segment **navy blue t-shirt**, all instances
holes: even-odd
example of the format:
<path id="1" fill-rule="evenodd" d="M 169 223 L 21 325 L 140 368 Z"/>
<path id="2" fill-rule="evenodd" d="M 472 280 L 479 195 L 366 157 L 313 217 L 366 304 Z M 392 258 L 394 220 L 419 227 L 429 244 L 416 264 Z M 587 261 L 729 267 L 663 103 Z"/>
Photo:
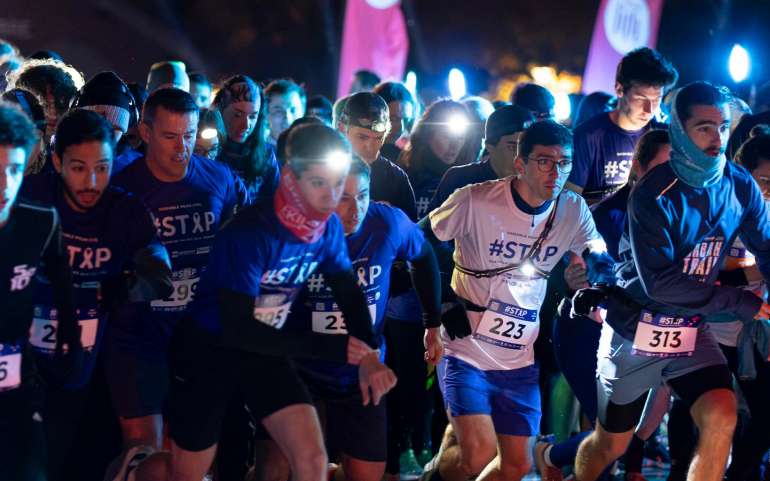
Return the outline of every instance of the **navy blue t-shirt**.
<path id="1" fill-rule="evenodd" d="M 347 246 L 358 283 L 366 297 L 373 323 L 373 331 L 384 359 L 383 325 L 389 290 L 391 266 L 394 260 L 412 260 L 419 256 L 425 241 L 422 231 L 399 209 L 380 203 L 372 202 L 358 232 L 346 237 Z M 300 299 L 296 304 L 287 323 L 287 329 L 310 331 L 326 334 L 347 334 L 343 318 L 329 287 L 325 285 L 323 273 L 315 273 L 309 279 Z M 346 386 L 358 384 L 358 372 L 355 366 L 327 361 L 302 361 L 303 369 L 324 384 Z"/>
<path id="2" fill-rule="evenodd" d="M 142 320 L 136 326 L 121 330 L 126 334 L 130 334 L 130 347 L 134 348 L 156 350 L 167 342 L 174 326 L 194 297 L 198 283 L 207 263 L 215 235 L 222 223 L 232 216 L 238 205 L 248 202 L 248 195 L 243 184 L 226 165 L 209 159 L 192 155 L 186 177 L 178 182 L 162 182 L 154 177 L 147 166 L 144 158 L 136 160 L 124 170 L 113 178 L 113 184 L 136 194 L 152 212 L 158 236 L 170 255 L 173 274 L 174 291 L 169 298 L 152 301 L 149 314 L 135 316 Z"/>
<path id="3" fill-rule="evenodd" d="M 112 177 L 119 173 L 136 160 L 142 157 L 144 155 L 142 153 L 129 147 L 122 152 L 114 158 L 113 162 L 112 171 Z"/>
<path id="4" fill-rule="evenodd" d="M 573 166 L 568 182 L 583 188 L 583 196 L 587 201 L 592 202 L 603 199 L 626 183 L 630 173 L 632 157 L 638 140 L 647 131 L 654 128 L 666 128 L 665 125 L 652 121 L 642 129 L 635 131 L 627 131 L 622 129 L 611 120 L 610 113 L 601 113 L 577 127 L 574 132 Z"/>
<path id="5" fill-rule="evenodd" d="M 706 316 L 720 312 L 733 312 L 739 320 L 750 321 L 759 309 L 762 300 L 749 291 L 735 287 L 714 285 L 726 254 L 738 234 L 750 252 L 755 254 L 759 268 L 765 278 L 770 278 L 770 225 L 767 221 L 765 204 L 760 191 L 747 169 L 727 161 L 722 179 L 712 186 L 705 188 L 694 188 L 679 180 L 668 163 L 657 166 L 644 176 L 632 189 L 628 204 L 628 231 L 621 237 L 619 283 L 631 298 L 651 311 L 672 316 Z M 640 310 L 609 306 L 606 321 L 623 336 L 632 339 L 639 319 Z"/>
<path id="6" fill-rule="evenodd" d="M 443 176 L 428 207 L 429 212 L 440 206 L 454 191 L 464 186 L 497 179 L 498 178 L 488 158 L 476 163 L 451 167 Z"/>
<path id="7" fill-rule="evenodd" d="M 616 192 L 598 203 L 593 205 L 591 209 L 597 230 L 605 241 L 608 252 L 615 262 L 619 262 L 619 246 L 621 237 L 624 231 L 627 215 L 627 208 L 628 200 L 631 190 L 630 184 L 627 184 Z"/>
<path id="8" fill-rule="evenodd" d="M 116 187 L 108 187 L 97 204 L 86 212 L 78 212 L 72 209 L 64 197 L 63 184 L 57 174 L 39 174 L 25 178 L 22 195 L 26 198 L 55 207 L 60 215 L 62 228 L 62 242 L 71 267 L 75 286 L 77 313 L 81 330 L 81 340 L 84 350 L 84 365 L 79 378 L 67 387 L 75 388 L 87 384 L 91 376 L 101 344 L 110 313 L 105 312 L 102 298 L 101 283 L 114 276 L 121 275 L 124 270 L 131 270 L 134 252 L 148 247 L 155 251 L 162 250 L 151 215 L 137 197 Z M 56 339 L 57 315 L 50 283 L 43 275 L 38 274 L 39 283 L 35 295 L 34 317 L 30 337 L 30 343 L 39 355 L 38 362 L 46 369 L 56 369 L 52 363 Z"/>
<path id="9" fill-rule="evenodd" d="M 245 180 L 246 168 L 246 163 L 249 159 L 248 151 L 249 145 L 245 143 L 240 144 L 227 139 L 222 150 L 217 159 L 230 167 L 237 176 L 243 181 L 247 188 L 250 199 L 254 202 L 265 199 L 271 199 L 277 189 L 280 178 L 280 169 L 275 154 L 275 147 L 272 145 L 268 145 L 268 160 L 263 175 L 251 181 Z"/>
<path id="10" fill-rule="evenodd" d="M 254 298 L 254 322 L 262 322 L 278 329 L 282 329 L 287 319 L 293 303 L 308 279 L 316 270 L 328 274 L 352 270 L 341 224 L 336 214 L 330 217 L 322 236 L 317 242 L 307 243 L 300 240 L 281 224 L 274 212 L 272 202 L 265 201 L 251 206 L 241 211 L 217 234 L 209 261 L 194 302 L 191 308 L 192 316 L 198 327 L 214 334 L 220 334 L 222 329 L 219 310 L 219 289 L 226 289 Z"/>

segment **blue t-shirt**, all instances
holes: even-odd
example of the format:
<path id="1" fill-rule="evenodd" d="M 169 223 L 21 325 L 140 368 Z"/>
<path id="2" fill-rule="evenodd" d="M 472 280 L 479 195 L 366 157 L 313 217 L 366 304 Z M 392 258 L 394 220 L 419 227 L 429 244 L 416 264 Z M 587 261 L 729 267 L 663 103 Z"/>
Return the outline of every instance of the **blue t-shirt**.
<path id="1" fill-rule="evenodd" d="M 394 260 L 412 260 L 418 257 L 425 241 L 422 231 L 400 209 L 380 203 L 372 202 L 369 207 L 361 226 L 357 232 L 346 237 L 347 246 L 358 283 L 366 297 L 373 323 L 373 331 L 384 359 L 383 325 L 389 290 L 391 266 Z M 310 277 L 300 299 L 296 304 L 287 323 L 287 329 L 310 331 L 327 334 L 347 334 L 342 316 L 329 287 L 325 285 L 323 273 L 316 273 Z M 358 372 L 355 366 L 327 361 L 302 361 L 303 369 L 322 384 L 345 386 L 358 384 Z"/>
<path id="2" fill-rule="evenodd" d="M 172 264 L 174 290 L 170 297 L 151 302 L 150 313 L 136 315 L 140 320 L 135 326 L 124 329 L 124 333 L 132 333 L 130 346 L 144 350 L 143 345 L 148 345 L 147 349 L 163 347 L 170 337 L 173 328 L 195 295 L 198 283 L 207 263 L 215 235 L 222 223 L 232 216 L 237 206 L 248 201 L 248 196 L 242 183 L 227 166 L 209 159 L 192 155 L 185 178 L 176 182 L 163 182 L 154 177 L 148 168 L 144 158 L 135 161 L 112 179 L 114 184 L 136 194 L 152 212 L 158 236 L 168 251 Z"/>
<path id="3" fill-rule="evenodd" d="M 282 330 L 292 305 L 308 279 L 317 269 L 323 273 L 330 274 L 352 270 L 341 224 L 336 214 L 330 217 L 322 236 L 317 242 L 305 243 L 296 237 L 282 225 L 276 216 L 271 201 L 255 204 L 241 211 L 217 234 L 209 261 L 194 302 L 191 308 L 192 316 L 198 327 L 214 334 L 220 334 L 222 329 L 219 310 L 219 289 L 226 289 L 254 298 L 254 322 L 261 322 Z"/>
<path id="4" fill-rule="evenodd" d="M 759 268 L 766 279 L 770 277 L 770 226 L 766 218 L 766 208 L 760 191 L 747 169 L 727 161 L 722 179 L 712 186 L 704 188 L 694 188 L 677 179 L 669 163 L 657 166 L 644 176 L 632 189 L 628 204 L 628 231 L 621 237 L 619 284 L 634 301 L 651 311 L 672 316 L 706 316 L 720 312 L 732 312 L 741 320 L 750 321 L 760 308 L 761 300 L 752 293 L 736 287 L 714 285 L 726 254 L 738 235 L 750 251 L 755 254 Z M 640 310 L 610 305 L 606 319 L 615 331 L 632 340 L 640 315 Z"/>
<path id="5" fill-rule="evenodd" d="M 112 277 L 122 275 L 123 270 L 131 270 L 134 252 L 146 248 L 163 250 L 157 237 L 152 217 L 137 197 L 116 187 L 108 187 L 97 204 L 86 212 L 75 212 L 65 200 L 62 181 L 54 174 L 39 174 L 25 179 L 22 194 L 26 198 L 56 207 L 61 219 L 63 246 L 71 267 L 75 287 L 77 313 L 81 330 L 81 340 L 84 350 L 84 365 L 79 378 L 67 387 L 78 388 L 89 382 L 101 344 L 110 313 L 105 311 L 101 296 L 111 294 L 100 291 L 101 283 Z M 35 303 L 30 342 L 38 356 L 38 361 L 43 369 L 57 369 L 53 362 L 56 339 L 57 317 L 51 285 L 42 274 L 38 274 L 39 283 L 35 295 Z"/>
<path id="6" fill-rule="evenodd" d="M 451 167 L 443 176 L 428 207 L 429 212 L 440 206 L 454 191 L 465 186 L 497 179 L 498 178 L 488 158 L 477 163 Z"/>
<path id="7" fill-rule="evenodd" d="M 122 152 L 114 158 L 113 162 L 112 173 L 112 177 L 119 173 L 136 160 L 144 156 L 144 154 L 132 148 L 128 147 Z"/>
<path id="8" fill-rule="evenodd" d="M 575 128 L 574 137 L 573 168 L 567 181 L 583 188 L 583 196 L 587 201 L 592 202 L 603 199 L 626 183 L 630 173 L 632 157 L 638 140 L 647 131 L 654 128 L 665 128 L 665 125 L 652 121 L 642 129 L 635 131 L 623 130 L 612 121 L 609 113 L 601 113 Z"/>
<path id="9" fill-rule="evenodd" d="M 627 215 L 627 208 L 628 200 L 631 190 L 631 186 L 627 184 L 616 192 L 598 203 L 593 205 L 591 209 L 597 230 L 605 241 L 608 252 L 615 262 L 619 262 L 619 246 L 621 237 L 624 231 Z"/>

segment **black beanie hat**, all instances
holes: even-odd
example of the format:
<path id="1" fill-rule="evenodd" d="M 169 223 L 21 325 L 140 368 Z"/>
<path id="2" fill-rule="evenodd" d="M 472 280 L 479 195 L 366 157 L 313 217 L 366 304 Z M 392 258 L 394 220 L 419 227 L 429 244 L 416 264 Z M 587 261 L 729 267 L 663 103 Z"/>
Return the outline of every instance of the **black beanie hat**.
<path id="1" fill-rule="evenodd" d="M 126 84 L 114 72 L 107 71 L 96 74 L 84 85 L 73 103 L 72 107 L 96 111 L 104 116 L 114 125 L 124 125 L 124 122 L 135 123 L 137 114 L 136 102 Z"/>

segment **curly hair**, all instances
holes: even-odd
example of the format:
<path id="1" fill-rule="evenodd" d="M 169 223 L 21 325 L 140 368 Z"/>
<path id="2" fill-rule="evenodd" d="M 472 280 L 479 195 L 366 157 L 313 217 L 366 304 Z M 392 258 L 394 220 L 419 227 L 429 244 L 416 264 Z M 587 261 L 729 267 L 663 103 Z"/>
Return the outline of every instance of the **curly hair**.
<path id="1" fill-rule="evenodd" d="M 54 107 L 57 113 L 61 114 L 68 110 L 72 99 L 83 86 L 85 82 L 82 74 L 73 67 L 60 61 L 52 59 L 32 59 L 24 62 L 20 68 L 9 74 L 9 88 L 21 88 L 32 92 L 42 99 L 47 99 L 50 92 L 54 100 Z"/>

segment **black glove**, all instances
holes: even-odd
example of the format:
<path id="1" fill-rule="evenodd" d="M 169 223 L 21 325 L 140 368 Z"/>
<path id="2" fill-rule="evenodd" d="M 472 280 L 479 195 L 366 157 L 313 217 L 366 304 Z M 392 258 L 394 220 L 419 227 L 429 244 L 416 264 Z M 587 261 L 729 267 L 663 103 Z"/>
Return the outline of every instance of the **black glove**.
<path id="1" fill-rule="evenodd" d="M 441 321 L 451 340 L 455 340 L 457 337 L 461 339 L 471 334 L 471 329 L 465 308 L 461 304 L 457 303 L 448 309 L 442 312 Z"/>
<path id="2" fill-rule="evenodd" d="M 609 299 L 610 293 L 607 287 L 603 286 L 579 289 L 574 295 L 572 299 L 572 307 L 570 313 L 570 317 L 583 316 L 589 316 L 591 312 L 600 307 L 604 307 Z"/>

